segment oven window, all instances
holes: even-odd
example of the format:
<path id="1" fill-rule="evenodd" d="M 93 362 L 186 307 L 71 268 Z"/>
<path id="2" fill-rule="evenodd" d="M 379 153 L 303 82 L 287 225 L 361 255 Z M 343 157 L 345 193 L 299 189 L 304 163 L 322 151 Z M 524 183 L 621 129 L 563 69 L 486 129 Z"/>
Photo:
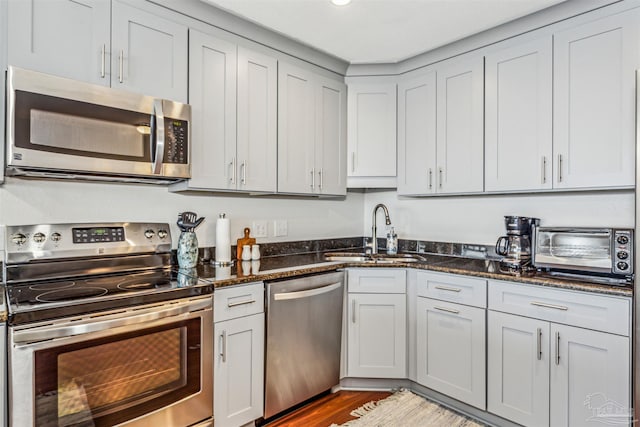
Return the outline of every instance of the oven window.
<path id="1" fill-rule="evenodd" d="M 145 330 L 43 350 L 35 353 L 36 413 L 36 426 L 105 426 L 120 423 L 174 403 L 200 390 L 200 319 L 198 318 L 161 327 Z"/>

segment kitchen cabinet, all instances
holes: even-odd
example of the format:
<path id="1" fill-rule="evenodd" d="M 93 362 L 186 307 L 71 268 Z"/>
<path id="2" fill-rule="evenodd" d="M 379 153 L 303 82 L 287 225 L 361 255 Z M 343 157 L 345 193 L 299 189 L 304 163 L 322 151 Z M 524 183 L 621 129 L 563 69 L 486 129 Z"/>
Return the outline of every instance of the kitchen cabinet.
<path id="1" fill-rule="evenodd" d="M 552 59 L 553 48 L 551 34 L 533 40 L 523 41 L 519 38 L 502 43 L 501 48 L 485 54 L 485 191 L 522 191 L 552 189 L 552 72 L 553 68 Z"/>
<path id="2" fill-rule="evenodd" d="M 485 317 L 486 313 L 486 280 L 461 276 L 419 271 L 417 275 L 416 328 L 416 346 L 417 382 L 425 386 L 483 410 L 486 410 L 486 349 L 485 345 L 486 333 Z"/>
<path id="3" fill-rule="evenodd" d="M 495 281 L 489 282 L 488 342 L 488 411 L 526 426 L 582 426 L 596 419 L 596 415 L 623 423 L 630 410 L 630 300 L 573 291 L 555 290 Z"/>
<path id="4" fill-rule="evenodd" d="M 348 154 L 349 158 L 348 171 L 348 187 L 396 187 L 397 166 L 396 129 L 396 84 L 394 80 L 384 79 L 375 79 L 352 77 L 347 80 L 348 86 Z"/>
<path id="5" fill-rule="evenodd" d="M 8 32 L 8 58 L 11 65 L 144 94 L 183 102 L 187 102 L 187 27 L 162 17 L 145 4 L 142 9 L 120 1 L 97 0 L 61 1 L 34 0 L 26 2 L 16 1 L 8 2 L 9 25 Z"/>
<path id="6" fill-rule="evenodd" d="M 263 416 L 264 350 L 264 284 L 258 283 L 227 288 L 214 292 L 214 414 L 216 426 L 235 427 L 247 424 Z"/>
<path id="7" fill-rule="evenodd" d="M 483 170 L 484 166 L 483 149 L 483 117 L 484 113 L 483 96 L 484 79 L 483 74 L 483 56 L 474 53 L 465 55 L 460 59 L 448 60 L 437 68 L 437 169 L 435 173 L 438 193 L 471 193 L 483 191 Z"/>
<path id="8" fill-rule="evenodd" d="M 186 189 L 203 190 L 276 192 L 277 162 L 276 116 L 277 110 L 277 60 L 227 41 L 195 30 L 190 30 L 189 51 L 189 99 L 192 109 L 192 156 L 192 177 L 188 182 L 176 184 L 173 189 L 177 191 Z"/>
<path id="9" fill-rule="evenodd" d="M 433 69 L 418 77 L 414 76 L 407 80 L 401 80 L 398 84 L 398 172 L 397 185 L 398 193 L 402 195 L 417 195 L 432 194 L 436 192 L 435 176 L 437 168 L 436 150 L 436 73 Z"/>
<path id="10" fill-rule="evenodd" d="M 311 71 L 286 63 L 280 63 L 278 69 L 278 192 L 285 193 L 319 195 L 346 195 L 346 87 L 339 81 L 327 78 Z"/>
<path id="11" fill-rule="evenodd" d="M 406 361 L 406 270 L 388 269 L 348 269 L 347 344 L 347 377 L 384 378 L 405 378 L 407 374 Z"/>
<path id="12" fill-rule="evenodd" d="M 575 188 L 632 187 L 634 183 L 635 133 L 635 70 L 640 67 L 640 12 L 636 9 L 582 24 L 554 33 L 554 127 L 553 131 L 554 157 L 554 188 L 570 189 Z"/>

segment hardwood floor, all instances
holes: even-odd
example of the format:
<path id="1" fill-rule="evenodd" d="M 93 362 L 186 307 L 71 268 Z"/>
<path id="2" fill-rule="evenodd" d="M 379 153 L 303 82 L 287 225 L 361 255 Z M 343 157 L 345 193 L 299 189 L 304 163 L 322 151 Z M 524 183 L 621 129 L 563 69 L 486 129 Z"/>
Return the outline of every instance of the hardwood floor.
<path id="1" fill-rule="evenodd" d="M 264 427 L 294 427 L 298 426 L 311 427 L 329 427 L 332 423 L 341 424 L 355 418 L 350 415 L 351 411 L 370 401 L 375 401 L 383 399 L 392 394 L 388 392 L 360 391 L 346 391 L 342 390 L 335 393 L 324 396 L 312 402 L 301 408 L 263 426 Z"/>

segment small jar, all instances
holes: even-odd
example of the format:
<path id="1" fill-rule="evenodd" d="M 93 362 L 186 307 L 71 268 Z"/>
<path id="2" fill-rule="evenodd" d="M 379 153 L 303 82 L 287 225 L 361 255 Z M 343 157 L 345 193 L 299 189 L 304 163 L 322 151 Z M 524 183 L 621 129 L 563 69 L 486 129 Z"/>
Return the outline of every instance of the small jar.
<path id="1" fill-rule="evenodd" d="M 259 260 L 260 258 L 260 249 L 259 245 L 256 244 L 251 246 L 251 259 L 254 260 Z"/>
<path id="2" fill-rule="evenodd" d="M 251 246 L 249 245 L 243 245 L 243 249 L 242 252 L 241 257 L 243 261 L 250 261 L 252 257 L 251 248 Z"/>

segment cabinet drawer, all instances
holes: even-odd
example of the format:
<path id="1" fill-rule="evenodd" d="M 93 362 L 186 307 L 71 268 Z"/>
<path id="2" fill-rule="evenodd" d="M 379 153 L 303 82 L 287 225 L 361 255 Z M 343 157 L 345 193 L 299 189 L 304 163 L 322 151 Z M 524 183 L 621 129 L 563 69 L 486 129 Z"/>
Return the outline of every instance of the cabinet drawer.
<path id="1" fill-rule="evenodd" d="M 214 295 L 214 322 L 218 322 L 240 317 L 261 313 L 264 311 L 264 286 L 263 282 L 237 286 L 215 290 Z"/>
<path id="2" fill-rule="evenodd" d="M 371 268 L 363 269 L 348 269 L 348 292 L 353 293 L 398 293 L 402 294 L 406 293 L 406 271 L 403 269 Z"/>
<path id="3" fill-rule="evenodd" d="M 499 281 L 489 281 L 488 303 L 489 309 L 539 319 L 627 336 L 629 335 L 631 310 L 630 299 L 609 296 L 577 291 L 557 289 Z"/>
<path id="4" fill-rule="evenodd" d="M 417 273 L 417 295 L 421 297 L 426 297 L 446 301 L 484 308 L 486 307 L 487 293 L 487 280 L 465 276 L 419 271 Z"/>

